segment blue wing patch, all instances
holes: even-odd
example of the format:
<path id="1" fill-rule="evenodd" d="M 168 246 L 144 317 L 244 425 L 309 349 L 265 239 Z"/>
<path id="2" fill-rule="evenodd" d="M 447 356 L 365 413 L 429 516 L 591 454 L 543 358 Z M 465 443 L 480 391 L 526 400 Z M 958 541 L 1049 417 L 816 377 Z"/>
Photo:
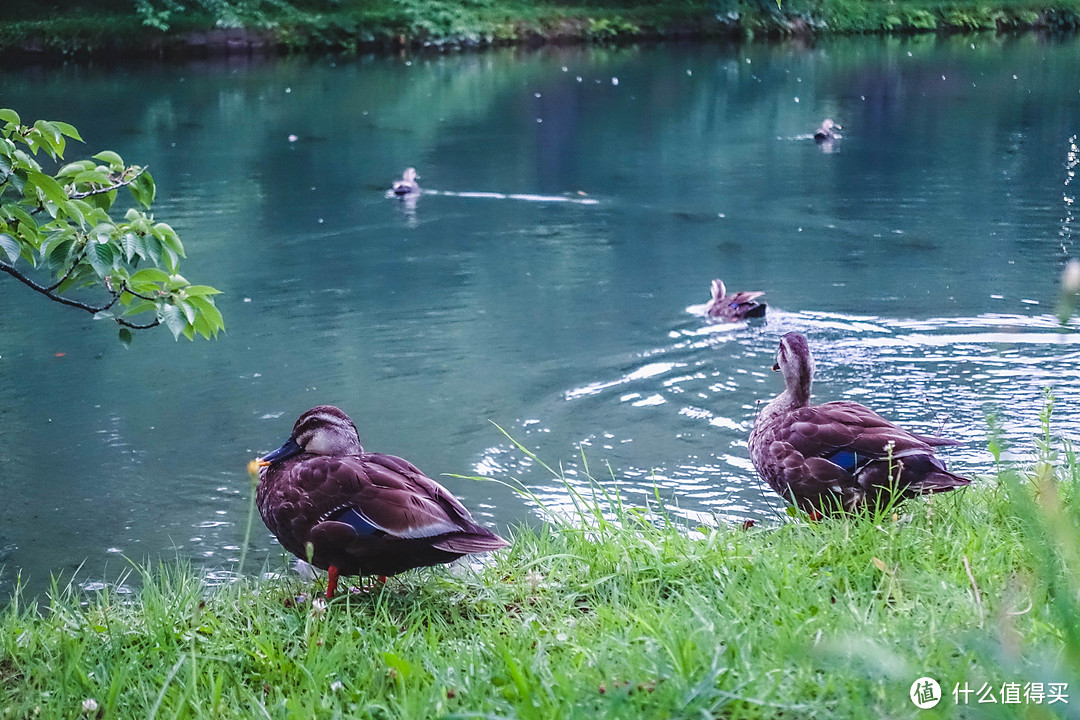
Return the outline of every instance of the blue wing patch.
<path id="1" fill-rule="evenodd" d="M 348 508 L 342 514 L 337 517 L 332 519 L 338 522 L 342 522 L 351 526 L 360 536 L 368 536 L 378 534 L 382 534 L 384 532 L 366 520 L 354 509 Z"/>
<path id="2" fill-rule="evenodd" d="M 850 473 L 854 473 L 859 468 L 861 459 L 855 451 L 842 449 L 823 457 L 831 462 L 837 465 Z"/>

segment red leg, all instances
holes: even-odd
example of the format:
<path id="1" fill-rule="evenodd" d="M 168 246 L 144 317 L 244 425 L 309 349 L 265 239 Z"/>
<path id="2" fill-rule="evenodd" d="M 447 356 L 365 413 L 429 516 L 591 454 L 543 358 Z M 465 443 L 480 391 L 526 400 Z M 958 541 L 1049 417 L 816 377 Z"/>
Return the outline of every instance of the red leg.
<path id="1" fill-rule="evenodd" d="M 328 569 L 328 581 L 326 595 L 327 600 L 332 599 L 336 591 L 339 572 L 336 566 L 330 565 Z"/>

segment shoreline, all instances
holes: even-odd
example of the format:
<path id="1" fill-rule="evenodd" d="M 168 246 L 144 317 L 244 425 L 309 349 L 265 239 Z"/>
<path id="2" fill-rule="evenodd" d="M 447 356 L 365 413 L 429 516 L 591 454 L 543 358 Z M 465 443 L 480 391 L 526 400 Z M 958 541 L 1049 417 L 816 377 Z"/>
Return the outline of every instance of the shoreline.
<path id="1" fill-rule="evenodd" d="M 847 3 L 844 16 L 825 2 L 811 8 L 789 1 L 781 11 L 764 4 L 725 12 L 685 6 L 680 11 L 603 6 L 564 14 L 557 7 L 541 7 L 529 17 L 500 14 L 476 15 L 454 22 L 448 30 L 429 20 L 301 13 L 278 19 L 261 19 L 232 27 L 214 27 L 223 22 L 206 16 L 182 17 L 164 29 L 152 28 L 134 14 L 72 15 L 44 20 L 10 20 L 0 23 L 0 64 L 33 64 L 57 61 L 155 59 L 182 60 L 245 56 L 260 57 L 329 52 L 352 55 L 406 52 L 459 52 L 497 48 L 682 41 L 814 40 L 849 35 L 900 36 L 988 32 L 1000 35 L 1035 33 L 1052 35 L 1080 32 L 1080 4 L 1068 0 L 1039 10 L 1006 4 L 969 8 L 894 3 L 883 8 L 862 1 L 833 0 Z"/>

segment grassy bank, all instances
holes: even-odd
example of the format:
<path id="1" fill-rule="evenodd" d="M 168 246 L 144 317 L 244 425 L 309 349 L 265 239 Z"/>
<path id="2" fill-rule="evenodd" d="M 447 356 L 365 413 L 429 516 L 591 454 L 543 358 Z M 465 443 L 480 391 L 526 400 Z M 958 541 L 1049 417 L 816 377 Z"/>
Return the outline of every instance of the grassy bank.
<path id="1" fill-rule="evenodd" d="M 171 566 L 143 570 L 143 589 L 134 599 L 104 592 L 88 599 L 61 588 L 39 606 L 22 597 L 0 614 L 0 718 L 428 718 L 655 718 L 678 717 L 769 718 L 1020 716 L 1037 718 L 1075 715 L 1080 704 L 1080 626 L 1076 623 L 1080 585 L 1080 466 L 1070 446 L 1056 443 L 1045 433 L 1033 468 L 981 480 L 977 488 L 907 505 L 899 516 L 786 523 L 776 527 L 690 529 L 665 522 L 656 513 L 616 506 L 617 523 L 603 517 L 593 501 L 582 501 L 579 515 L 556 525 L 515 531 L 512 545 L 479 569 L 459 567 L 409 573 L 372 592 L 343 594 L 325 609 L 307 599 L 316 588 L 295 579 L 245 581 L 209 592 L 190 568 Z M 923 675 L 938 679 L 945 695 L 936 710 L 918 711 L 908 698 L 912 682 Z M 1043 702 L 1021 695 L 1019 704 L 1001 704 L 1003 687 L 1043 682 Z M 978 691 L 990 686 L 999 703 L 979 705 L 976 693 L 959 709 L 951 692 L 956 684 Z M 1069 703 L 1050 703 L 1050 683 L 1068 683 Z"/>
<path id="2" fill-rule="evenodd" d="M 17 59 L 48 56 L 196 55 L 307 50 L 354 52 L 424 47 L 451 48 L 554 42 L 616 42 L 675 37 L 709 37 L 802 36 L 838 33 L 1016 30 L 1075 31 L 1080 27 L 1080 0 L 783 0 L 781 8 L 772 0 L 657 0 L 649 4 L 627 0 L 597 0 L 591 3 L 510 0 L 193 0 L 182 4 L 173 0 L 98 0 L 94 2 L 10 0 L 0 21 L 0 56 Z"/>

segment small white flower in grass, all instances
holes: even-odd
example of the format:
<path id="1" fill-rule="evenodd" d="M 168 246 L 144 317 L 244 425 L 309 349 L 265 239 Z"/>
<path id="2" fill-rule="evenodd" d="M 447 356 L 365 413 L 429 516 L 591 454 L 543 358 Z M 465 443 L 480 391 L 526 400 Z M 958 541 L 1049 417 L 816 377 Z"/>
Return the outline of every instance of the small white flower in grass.
<path id="1" fill-rule="evenodd" d="M 317 597 L 312 600 L 312 608 L 311 615 L 315 618 L 321 618 L 327 613 L 327 602 L 325 598 L 321 597 Z"/>
<path id="2" fill-rule="evenodd" d="M 83 713 L 92 716 L 96 716 L 99 710 L 99 705 L 95 698 L 87 698 L 82 703 L 81 708 Z"/>
<path id="3" fill-rule="evenodd" d="M 336 680 L 330 684 L 330 691 L 339 692 L 344 689 L 344 684 L 340 680 Z"/>

